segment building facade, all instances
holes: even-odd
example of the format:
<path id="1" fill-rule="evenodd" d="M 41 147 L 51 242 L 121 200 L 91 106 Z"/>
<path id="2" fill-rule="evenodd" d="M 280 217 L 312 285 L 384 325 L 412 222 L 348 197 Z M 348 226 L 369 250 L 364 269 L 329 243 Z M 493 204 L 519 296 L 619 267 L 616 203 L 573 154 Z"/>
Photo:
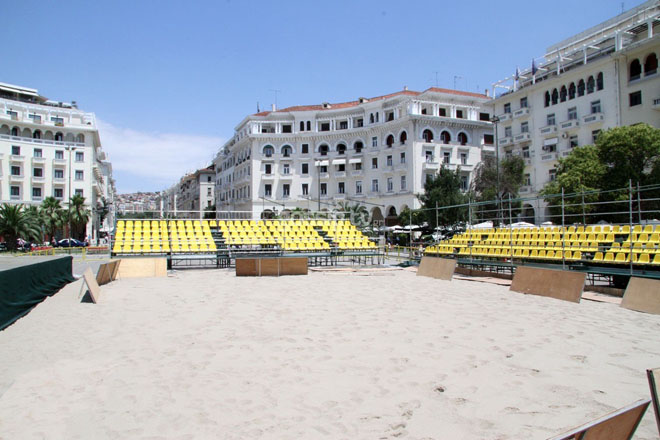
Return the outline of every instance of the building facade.
<path id="1" fill-rule="evenodd" d="M 77 194 L 85 197 L 85 204 L 92 214 L 85 234 L 93 240 L 97 240 L 100 231 L 110 231 L 114 221 L 114 211 L 113 206 L 115 190 L 112 174 L 112 166 L 103 150 L 94 114 L 79 110 L 75 102 L 67 103 L 52 101 L 42 96 L 34 89 L 0 83 L 0 203 L 19 203 L 27 205 L 38 205 L 47 197 L 52 196 L 61 201 L 63 207 L 67 208 L 70 197 Z M 101 212 L 105 204 L 109 211 L 101 223 Z"/>
<path id="2" fill-rule="evenodd" d="M 657 61 L 660 54 L 660 1 L 652 0 L 548 48 L 538 65 L 535 59 L 533 67 L 494 84 L 494 93 L 501 87 L 507 91 L 490 102 L 491 112 L 496 115 L 496 135 L 500 156 L 518 155 L 525 159 L 525 184 L 521 190 L 521 197 L 536 197 L 546 184 L 555 178 L 558 159 L 569 155 L 573 148 L 594 143 L 599 133 L 610 128 L 644 122 L 660 128 L 660 77 L 657 70 Z M 540 199 L 524 203 L 524 218 L 539 223 L 549 219 L 547 204 Z"/>
<path id="3" fill-rule="evenodd" d="M 160 208 L 163 212 L 172 213 L 178 217 L 197 218 L 202 218 L 205 212 L 212 209 L 215 202 L 215 197 L 216 173 L 214 165 L 210 165 L 209 167 L 195 171 L 182 177 L 179 182 L 161 193 L 159 197 Z"/>
<path id="4" fill-rule="evenodd" d="M 292 107 L 249 115 L 236 127 L 234 136 L 221 148 L 214 160 L 216 175 L 215 203 L 218 211 L 230 211 L 245 218 L 256 218 L 298 209 L 314 211 L 332 210 L 339 201 L 363 204 L 370 211 L 372 221 L 392 223 L 403 209 L 420 207 L 416 194 L 422 193 L 426 179 L 438 172 L 442 165 L 454 170 L 460 168 L 463 188 L 467 191 L 475 167 L 485 154 L 495 154 L 490 115 L 484 107 L 490 97 L 482 94 L 435 88 L 421 92 L 406 90 L 370 99 L 362 98 L 351 102 Z"/>

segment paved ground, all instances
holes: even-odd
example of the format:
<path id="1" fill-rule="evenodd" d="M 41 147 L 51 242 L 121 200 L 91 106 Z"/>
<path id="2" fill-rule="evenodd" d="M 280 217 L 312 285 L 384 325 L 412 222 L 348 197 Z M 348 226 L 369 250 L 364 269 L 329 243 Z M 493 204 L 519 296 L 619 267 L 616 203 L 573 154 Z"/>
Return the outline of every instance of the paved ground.
<path id="1" fill-rule="evenodd" d="M 22 256 L 0 255 L 0 271 L 22 266 L 36 263 L 66 256 L 67 255 L 43 256 Z M 84 258 L 80 255 L 73 255 L 73 275 L 79 278 L 89 266 L 95 274 L 96 273 L 100 264 L 110 261 L 109 255 L 89 255 Z"/>

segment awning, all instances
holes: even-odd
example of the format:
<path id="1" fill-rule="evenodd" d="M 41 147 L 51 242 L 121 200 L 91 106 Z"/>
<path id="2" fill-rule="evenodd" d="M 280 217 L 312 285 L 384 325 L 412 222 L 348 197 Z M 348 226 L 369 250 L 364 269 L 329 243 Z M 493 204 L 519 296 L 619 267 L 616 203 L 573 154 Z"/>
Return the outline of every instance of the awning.
<path id="1" fill-rule="evenodd" d="M 544 146 L 550 145 L 554 145 L 558 143 L 558 138 L 556 137 L 554 138 L 552 138 L 544 140 Z"/>
<path id="2" fill-rule="evenodd" d="M 327 166 L 329 165 L 329 161 L 327 160 L 323 160 L 321 161 L 317 161 L 315 162 L 315 166 Z"/>
<path id="3" fill-rule="evenodd" d="M 337 165 L 346 164 L 346 159 L 334 159 L 332 162 L 333 165 Z"/>
<path id="4" fill-rule="evenodd" d="M 351 158 L 353 159 L 349 159 L 349 164 L 351 164 L 362 163 L 362 159 L 360 158 Z"/>

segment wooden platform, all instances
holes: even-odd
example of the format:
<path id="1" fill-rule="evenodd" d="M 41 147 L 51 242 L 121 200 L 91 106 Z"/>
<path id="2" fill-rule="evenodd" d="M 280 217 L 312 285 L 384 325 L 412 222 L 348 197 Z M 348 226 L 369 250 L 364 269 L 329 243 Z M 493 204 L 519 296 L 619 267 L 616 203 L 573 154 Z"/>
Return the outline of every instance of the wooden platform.
<path id="1" fill-rule="evenodd" d="M 304 258 L 292 257 L 269 258 L 237 258 L 235 261 L 236 276 L 270 276 L 293 275 L 308 275 L 308 260 L 305 256 Z"/>

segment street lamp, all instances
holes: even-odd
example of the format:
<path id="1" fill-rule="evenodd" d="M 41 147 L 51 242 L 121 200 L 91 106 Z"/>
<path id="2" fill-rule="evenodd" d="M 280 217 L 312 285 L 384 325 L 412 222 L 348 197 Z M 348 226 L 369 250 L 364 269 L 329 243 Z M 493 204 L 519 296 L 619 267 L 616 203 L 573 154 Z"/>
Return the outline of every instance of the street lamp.
<path id="1" fill-rule="evenodd" d="M 499 222 L 501 216 L 500 190 L 500 173 L 499 166 L 500 168 L 499 153 L 498 125 L 500 118 L 495 115 L 491 118 L 491 122 L 495 125 L 495 141 L 496 163 L 496 188 L 497 196 L 496 194 L 497 206 L 497 217 Z"/>

